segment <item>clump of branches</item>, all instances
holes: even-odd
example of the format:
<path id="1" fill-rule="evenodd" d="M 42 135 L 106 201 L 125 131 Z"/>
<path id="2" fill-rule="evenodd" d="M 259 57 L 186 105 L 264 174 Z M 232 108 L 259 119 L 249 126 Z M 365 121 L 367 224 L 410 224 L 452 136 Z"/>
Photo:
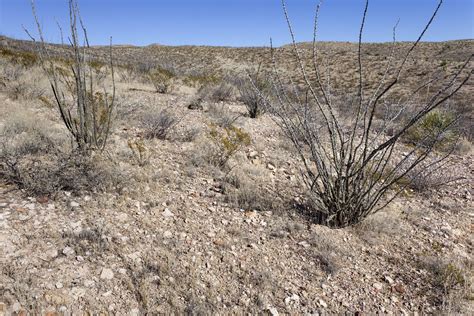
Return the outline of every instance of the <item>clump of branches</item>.
<path id="1" fill-rule="evenodd" d="M 142 119 L 142 126 L 145 130 L 144 138 L 151 139 L 155 138 L 165 140 L 169 135 L 170 131 L 182 120 L 166 108 L 160 111 L 155 113 L 147 113 Z"/>
<path id="2" fill-rule="evenodd" d="M 248 78 L 241 78 L 237 80 L 237 86 L 240 93 L 240 99 L 245 105 L 247 109 L 248 114 L 250 118 L 256 118 L 265 113 L 266 109 L 265 104 L 265 97 L 269 90 L 271 86 L 270 82 L 268 78 L 262 70 L 260 64 L 257 69 L 252 72 L 249 72 L 250 82 Z"/>
<path id="3" fill-rule="evenodd" d="M 112 79 L 112 92 L 108 93 L 105 88 L 100 92 L 94 77 L 94 64 L 89 53 L 90 47 L 86 29 L 80 15 L 77 0 L 69 0 L 70 33 L 68 51 L 69 65 L 72 77 L 67 76 L 55 63 L 44 37 L 37 14 L 34 0 L 32 0 L 31 5 L 39 36 L 39 42 L 25 29 L 32 40 L 38 43 L 37 51 L 41 65 L 49 80 L 62 120 L 73 137 L 78 148 L 85 151 L 96 150 L 101 150 L 105 148 L 110 131 L 113 118 L 113 112 L 115 105 L 115 92 L 114 69 L 112 53 L 112 40 L 110 40 L 110 53 L 108 63 Z M 64 44 L 62 28 L 58 25 L 61 35 L 63 46 Z"/>
<path id="4" fill-rule="evenodd" d="M 350 123 L 342 124 L 340 108 L 348 108 L 338 106 L 331 83 L 329 70 L 324 72 L 320 69 L 321 60 L 317 44 L 318 19 L 321 2 L 316 6 L 310 63 L 305 62 L 301 48 L 297 45 L 284 0 L 281 2 L 292 40 L 292 55 L 296 61 L 298 73 L 304 82 L 306 93 L 301 94 L 295 85 L 294 94 L 297 98 L 288 96 L 287 84 L 299 81 L 286 74 L 282 76 L 278 70 L 275 54 L 275 49 L 271 48 L 273 69 L 270 75 L 274 96 L 271 100 L 263 97 L 265 93 L 253 79 L 253 86 L 275 115 L 275 120 L 294 145 L 303 166 L 303 179 L 309 191 L 309 200 L 316 222 L 335 228 L 350 226 L 359 222 L 369 215 L 382 209 L 411 183 L 398 185 L 409 173 L 413 179 L 418 177 L 412 171 L 422 173 L 448 159 L 450 152 L 432 155 L 436 145 L 450 127 L 452 122 L 448 122 L 421 137 L 412 147 L 403 146 L 401 140 L 406 133 L 449 99 L 468 81 L 472 73 L 471 61 L 472 55 L 451 75 L 438 75 L 414 88 L 401 102 L 400 111 L 404 110 L 422 92 L 429 95 L 407 120 L 395 126 L 392 124 L 400 113 L 396 113 L 384 120 L 380 128 L 374 128 L 374 116 L 381 104 L 388 100 L 393 88 L 398 85 L 411 55 L 432 23 L 442 4 L 440 0 L 430 19 L 418 37 L 400 59 L 395 58 L 396 24 L 393 31 L 393 46 L 386 62 L 382 79 L 373 87 L 368 86 L 364 74 L 366 70 L 363 65 L 362 38 L 369 4 L 366 0 L 359 33 L 357 61 L 357 83 L 354 88 L 356 93 L 351 101 L 353 111 L 349 117 Z M 440 88 L 435 91 L 426 88 L 435 84 Z M 351 95 L 352 91 L 342 91 L 341 95 Z M 388 127 L 393 127 L 393 132 L 386 134 Z"/>

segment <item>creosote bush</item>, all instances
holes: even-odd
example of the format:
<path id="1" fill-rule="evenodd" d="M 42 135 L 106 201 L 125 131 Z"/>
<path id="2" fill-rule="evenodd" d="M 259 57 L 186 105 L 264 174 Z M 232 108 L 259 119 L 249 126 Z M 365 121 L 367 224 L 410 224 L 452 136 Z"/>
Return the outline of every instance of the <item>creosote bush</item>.
<path id="1" fill-rule="evenodd" d="M 215 165 L 221 168 L 225 166 L 231 157 L 244 147 L 250 145 L 251 140 L 250 135 L 243 130 L 232 125 L 224 128 L 221 128 L 213 124 L 210 124 L 208 137 L 212 144 L 212 148 L 209 148 L 210 162 Z"/>
<path id="2" fill-rule="evenodd" d="M 149 80 L 150 80 L 154 87 L 156 92 L 163 94 L 171 92 L 174 83 L 174 79 L 175 75 L 171 71 L 161 68 L 156 68 L 151 71 L 148 75 Z"/>

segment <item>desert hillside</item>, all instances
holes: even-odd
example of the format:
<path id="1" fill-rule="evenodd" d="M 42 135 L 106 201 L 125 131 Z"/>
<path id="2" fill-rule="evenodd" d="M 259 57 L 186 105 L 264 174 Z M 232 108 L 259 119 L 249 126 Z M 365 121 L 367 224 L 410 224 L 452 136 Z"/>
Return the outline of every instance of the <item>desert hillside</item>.
<path id="1" fill-rule="evenodd" d="M 270 73 L 272 66 L 269 49 L 191 46 L 113 46 L 114 77 L 109 70 L 110 47 L 91 47 L 88 55 L 92 78 L 99 87 L 90 97 L 94 104 L 107 104 L 113 82 L 116 92 L 106 149 L 82 156 L 64 124 L 35 43 L 0 36 L 0 314 L 94 315 L 217 314 L 403 314 L 474 314 L 473 252 L 474 213 L 473 106 L 474 84 L 472 77 L 439 113 L 456 118 L 441 147 L 434 148 L 432 156 L 445 156 L 448 145 L 453 145 L 447 165 L 406 186 L 388 206 L 351 226 L 334 230 L 317 222 L 310 208 L 305 207 L 309 195 L 302 178 L 302 165 L 294 146 L 279 127 L 271 110 L 251 119 L 243 88 L 246 70 Z M 452 77 L 474 50 L 474 40 L 420 44 L 408 60 L 399 85 L 385 102 L 388 106 L 405 97 L 424 80 Z M 342 122 L 350 119 L 351 103 L 343 101 L 357 91 L 357 43 L 322 42 L 317 45 L 325 78 L 330 78 L 335 100 L 341 100 L 337 112 Z M 363 44 L 362 57 L 367 94 L 375 89 L 382 78 L 393 44 Z M 74 82 L 69 47 L 48 44 L 48 61 L 61 80 Z M 297 87 L 305 87 L 290 45 L 274 49 L 278 70 Z M 401 157 L 411 150 L 419 129 L 415 130 L 393 153 Z M 397 43 L 393 49 L 394 60 L 400 62 L 411 43 Z M 427 100 L 430 92 L 442 88 L 442 81 L 433 81 L 415 101 Z M 299 45 L 305 63 L 310 65 L 312 45 L 306 42 Z M 375 125 L 379 127 L 390 107 L 377 114 Z M 414 101 L 403 113 L 412 113 L 418 106 Z M 472 60 L 466 68 L 472 73 Z"/>

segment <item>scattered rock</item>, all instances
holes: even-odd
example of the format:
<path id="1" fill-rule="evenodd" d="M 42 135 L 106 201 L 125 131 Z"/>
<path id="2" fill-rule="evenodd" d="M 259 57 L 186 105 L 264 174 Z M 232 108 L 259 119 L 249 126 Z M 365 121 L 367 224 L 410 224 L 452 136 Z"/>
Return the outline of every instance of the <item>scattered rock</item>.
<path id="1" fill-rule="evenodd" d="M 69 203 L 69 206 L 72 208 L 78 208 L 80 205 L 78 202 L 72 201 Z"/>
<path id="2" fill-rule="evenodd" d="M 65 256 L 70 256 L 74 254 L 75 253 L 74 249 L 68 246 L 64 248 L 62 252 Z"/>
<path id="3" fill-rule="evenodd" d="M 114 275 L 114 274 L 112 270 L 107 268 L 103 268 L 100 277 L 102 279 L 109 280 L 113 279 Z"/>
<path id="4" fill-rule="evenodd" d="M 271 314 L 269 315 L 275 316 L 279 316 L 278 310 L 274 307 L 269 306 L 268 308 L 267 306 L 267 311 Z"/>
<path id="5" fill-rule="evenodd" d="M 326 308 L 328 307 L 327 303 L 323 300 L 321 299 L 320 298 L 318 302 L 321 307 Z"/>
<path id="6" fill-rule="evenodd" d="M 57 282 L 55 285 L 57 289 L 59 289 L 63 288 L 63 284 L 61 282 Z"/>
<path id="7" fill-rule="evenodd" d="M 383 288 L 383 284 L 376 282 L 378 283 L 374 283 L 373 286 L 376 290 L 381 291 Z"/>
<path id="8" fill-rule="evenodd" d="M 272 171 L 275 171 L 276 169 L 276 168 L 273 164 L 269 163 L 268 162 L 267 167 L 268 169 Z"/>
<path id="9" fill-rule="evenodd" d="M 385 276 L 384 278 L 391 286 L 394 282 L 394 281 L 391 277 L 387 276 Z"/>
<path id="10" fill-rule="evenodd" d="M 173 234 L 173 233 L 169 231 L 165 231 L 163 234 L 163 237 L 166 238 L 172 238 Z"/>
<path id="11" fill-rule="evenodd" d="M 174 215 L 171 211 L 170 209 L 166 208 L 165 209 L 162 213 L 163 217 L 168 218 L 173 217 Z"/>

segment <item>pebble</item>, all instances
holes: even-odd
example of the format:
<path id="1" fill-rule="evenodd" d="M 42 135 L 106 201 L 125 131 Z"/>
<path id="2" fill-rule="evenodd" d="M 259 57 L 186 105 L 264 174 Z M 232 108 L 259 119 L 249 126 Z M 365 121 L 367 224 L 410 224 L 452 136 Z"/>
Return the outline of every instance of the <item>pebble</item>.
<path id="1" fill-rule="evenodd" d="M 391 286 L 394 282 L 394 281 L 391 277 L 387 276 L 385 276 L 384 278 Z"/>
<path id="2" fill-rule="evenodd" d="M 103 268 L 100 277 L 102 279 L 109 280 L 113 279 L 114 275 L 114 274 L 112 270 L 107 268 Z"/>
<path id="3" fill-rule="evenodd" d="M 75 253 L 74 249 L 68 246 L 64 248 L 62 252 L 64 255 L 69 256 L 74 254 Z"/>
<path id="4" fill-rule="evenodd" d="M 166 238 L 172 238 L 173 234 L 173 233 L 169 231 L 165 231 L 163 234 L 163 237 Z"/>
<path id="5" fill-rule="evenodd" d="M 61 282 L 57 282 L 55 285 L 57 289 L 59 289 L 63 288 L 63 284 Z"/>
<path id="6" fill-rule="evenodd" d="M 69 203 L 69 206 L 72 208 L 76 208 L 80 206 L 80 204 L 78 202 L 72 201 Z"/>
<path id="7" fill-rule="evenodd" d="M 173 217 L 174 215 L 171 211 L 170 209 L 166 208 L 165 209 L 162 213 L 163 217 L 168 218 Z"/>
<path id="8" fill-rule="evenodd" d="M 376 290 L 380 290 L 379 291 L 383 289 L 383 285 L 380 283 L 374 283 L 373 286 Z"/>
<path id="9" fill-rule="evenodd" d="M 324 308 L 327 308 L 328 306 L 326 302 L 324 300 L 320 299 L 319 300 L 319 305 Z"/>

